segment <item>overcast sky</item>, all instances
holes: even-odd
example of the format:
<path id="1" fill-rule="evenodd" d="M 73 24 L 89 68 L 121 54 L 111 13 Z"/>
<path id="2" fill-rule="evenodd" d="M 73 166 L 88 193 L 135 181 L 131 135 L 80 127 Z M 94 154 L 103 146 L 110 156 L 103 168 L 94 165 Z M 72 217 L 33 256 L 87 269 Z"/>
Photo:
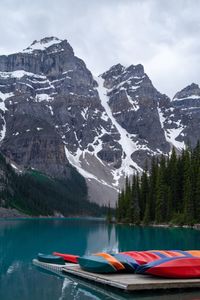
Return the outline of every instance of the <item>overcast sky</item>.
<path id="1" fill-rule="evenodd" d="M 171 96 L 192 82 L 200 84 L 200 0 L 0 0 L 0 22 L 1 34 L 0 53 L 5 54 L 19 51 L 27 47 L 33 40 L 42 38 L 46 36 L 56 36 L 62 39 L 67 39 L 73 48 L 76 55 L 83 59 L 94 75 L 98 75 L 117 63 L 126 65 L 142 63 L 147 73 L 158 90 Z"/>

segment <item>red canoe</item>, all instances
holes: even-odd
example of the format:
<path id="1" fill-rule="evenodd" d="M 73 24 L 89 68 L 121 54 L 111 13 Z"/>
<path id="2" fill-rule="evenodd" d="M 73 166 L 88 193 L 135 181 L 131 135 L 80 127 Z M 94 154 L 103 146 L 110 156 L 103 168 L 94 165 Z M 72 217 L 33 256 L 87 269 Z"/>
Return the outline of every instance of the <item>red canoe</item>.
<path id="1" fill-rule="evenodd" d="M 200 278 L 200 257 L 185 256 L 185 257 L 181 256 L 183 257 L 173 257 L 163 258 L 159 260 L 143 265 L 139 266 L 137 270 L 136 269 L 136 273 L 143 274 L 148 274 L 161 277 L 170 278 L 178 278 L 183 279 L 196 278 Z"/>
<path id="2" fill-rule="evenodd" d="M 133 258 L 141 265 L 145 264 L 158 260 L 162 258 L 172 257 L 176 257 L 193 256 L 185 251 L 177 250 L 150 250 L 148 251 L 133 251 L 121 252 L 121 254 L 125 254 Z"/>
<path id="3" fill-rule="evenodd" d="M 53 252 L 53 255 L 62 257 L 66 262 L 74 263 L 78 263 L 78 260 L 79 256 L 70 254 L 65 254 L 57 252 Z"/>

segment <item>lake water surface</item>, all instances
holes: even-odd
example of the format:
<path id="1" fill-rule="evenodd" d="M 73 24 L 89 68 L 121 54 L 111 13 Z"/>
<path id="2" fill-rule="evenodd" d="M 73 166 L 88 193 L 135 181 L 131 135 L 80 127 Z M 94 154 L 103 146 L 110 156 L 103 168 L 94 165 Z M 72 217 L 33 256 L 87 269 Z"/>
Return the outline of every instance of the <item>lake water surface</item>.
<path id="1" fill-rule="evenodd" d="M 118 251 L 133 250 L 164 249 L 200 249 L 200 231 L 191 229 L 139 227 L 119 225 L 107 225 L 104 221 L 96 220 L 72 219 L 43 219 L 35 220 L 0 220 L 0 300 L 7 300 L 68 300 L 77 299 L 86 300 L 93 299 L 97 300 L 110 299 L 144 299 L 148 300 L 159 299 L 165 300 L 170 299 L 191 299 L 195 300 L 200 299 L 200 290 L 184 292 L 178 291 L 171 293 L 155 292 L 127 294 L 123 292 L 117 292 L 110 289 L 104 289 L 100 286 L 96 287 L 88 282 L 78 281 L 69 277 L 64 278 L 41 271 L 32 265 L 32 259 L 36 257 L 38 252 L 49 253 L 56 251 L 81 255 L 101 251 L 120 250 Z"/>

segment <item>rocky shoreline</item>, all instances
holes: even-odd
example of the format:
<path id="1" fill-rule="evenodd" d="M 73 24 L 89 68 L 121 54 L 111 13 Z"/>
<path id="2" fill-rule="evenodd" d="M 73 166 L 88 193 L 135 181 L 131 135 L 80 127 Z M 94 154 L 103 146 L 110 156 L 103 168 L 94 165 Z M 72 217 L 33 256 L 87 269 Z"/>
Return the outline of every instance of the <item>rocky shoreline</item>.
<path id="1" fill-rule="evenodd" d="M 107 222 L 111 224 L 123 225 L 136 226 L 145 227 L 149 226 L 147 227 L 156 227 L 160 228 L 158 227 L 165 228 L 191 228 L 195 229 L 200 230 L 200 224 L 188 225 L 186 224 L 180 225 L 169 223 L 168 225 L 167 223 L 163 224 L 157 224 L 153 223 L 147 224 L 139 224 L 137 225 L 133 223 L 129 223 L 117 222 L 113 220 L 111 222 Z"/>
<path id="2" fill-rule="evenodd" d="M 30 218 L 30 216 L 18 211 L 18 210 L 12 208 L 8 208 L 0 207 L 0 218 Z"/>
<path id="3" fill-rule="evenodd" d="M 11 218 L 22 219 L 20 218 L 28 219 L 26 218 L 32 219 L 36 219 L 34 218 L 41 219 L 49 219 L 56 218 L 54 219 L 72 218 L 82 218 L 80 217 L 89 218 L 95 218 L 95 217 L 88 216 L 74 215 L 68 216 L 66 217 L 59 213 L 55 213 L 54 215 L 50 215 L 46 216 L 42 215 L 36 216 L 32 215 L 28 215 L 13 208 L 8 208 L 0 207 L 0 219 L 7 219 Z M 99 218 L 97 216 L 96 219 L 105 219 L 103 218 Z"/>

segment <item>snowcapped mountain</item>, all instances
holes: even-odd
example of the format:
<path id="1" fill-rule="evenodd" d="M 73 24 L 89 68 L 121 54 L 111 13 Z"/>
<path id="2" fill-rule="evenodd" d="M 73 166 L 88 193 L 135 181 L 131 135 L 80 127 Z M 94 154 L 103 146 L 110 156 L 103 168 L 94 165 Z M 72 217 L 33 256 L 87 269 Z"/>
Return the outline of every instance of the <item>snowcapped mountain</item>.
<path id="1" fill-rule="evenodd" d="M 195 146 L 197 142 L 200 138 L 200 89 L 198 85 L 194 83 L 192 83 L 192 84 L 186 87 L 176 94 L 172 100 L 172 103 L 175 108 L 179 110 L 179 113 L 181 117 L 183 130 L 182 129 L 181 136 L 182 140 L 186 143 L 187 143 L 193 147 Z"/>
<path id="2" fill-rule="evenodd" d="M 194 84 L 177 93 L 172 101 L 166 96 L 157 91 L 141 65 L 125 67 L 119 64 L 114 66 L 95 79 L 82 60 L 75 56 L 72 48 L 66 40 L 60 40 L 54 37 L 50 37 L 35 41 L 27 48 L 21 52 L 6 56 L 0 56 L 0 123 L 1 151 L 14 162 L 24 168 L 31 167 L 57 177 L 70 176 L 70 170 L 69 165 L 73 165 L 86 180 L 88 185 L 88 191 L 91 201 L 102 203 L 115 202 L 118 189 L 123 184 L 125 174 L 131 175 L 135 171 L 140 172 L 152 155 L 169 154 L 173 145 L 180 151 L 189 140 L 193 144 L 199 139 L 200 97 L 200 88 Z"/>

